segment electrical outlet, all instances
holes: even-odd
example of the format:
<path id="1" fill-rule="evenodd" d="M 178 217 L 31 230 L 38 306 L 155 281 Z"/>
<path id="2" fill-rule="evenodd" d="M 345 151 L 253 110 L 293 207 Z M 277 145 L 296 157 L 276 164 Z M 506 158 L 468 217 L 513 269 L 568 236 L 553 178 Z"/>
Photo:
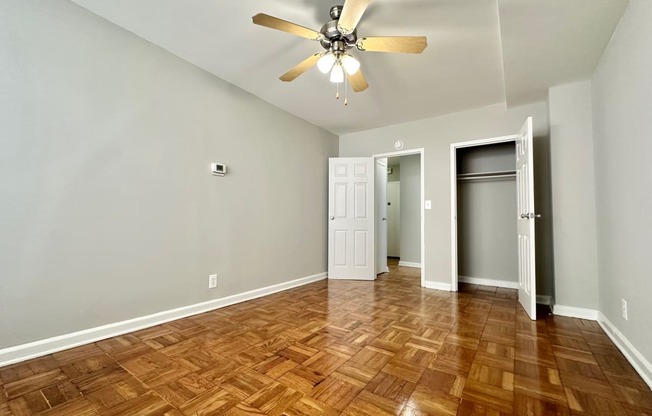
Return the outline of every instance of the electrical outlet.
<path id="1" fill-rule="evenodd" d="M 626 320 L 628 320 L 627 303 L 628 302 L 624 299 L 621 299 L 622 311 L 622 317 Z"/>
<path id="2" fill-rule="evenodd" d="M 211 274 L 213 275 L 209 275 L 209 289 L 216 288 L 217 286 L 217 274 Z"/>

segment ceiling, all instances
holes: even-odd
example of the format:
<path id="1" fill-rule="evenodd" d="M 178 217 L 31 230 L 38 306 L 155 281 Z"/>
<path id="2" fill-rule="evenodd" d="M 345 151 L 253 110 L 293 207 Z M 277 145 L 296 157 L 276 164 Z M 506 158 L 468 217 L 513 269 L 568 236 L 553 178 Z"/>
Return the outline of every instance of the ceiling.
<path id="1" fill-rule="evenodd" d="M 291 83 L 282 83 L 277 77 L 307 57 L 323 50 L 319 43 L 252 24 L 251 16 L 263 12 L 317 30 L 329 19 L 328 10 L 338 0 L 183 0 L 71 0 L 143 38 L 282 109 L 336 134 L 343 134 L 501 103 L 512 106 L 545 99 L 548 87 L 590 77 L 627 4 L 627 0 L 373 0 L 358 27 L 358 36 L 426 35 L 429 45 L 422 55 L 380 53 L 351 51 L 359 59 L 370 87 L 365 92 L 349 94 L 349 106 L 335 99 L 335 87 L 315 67 Z"/>

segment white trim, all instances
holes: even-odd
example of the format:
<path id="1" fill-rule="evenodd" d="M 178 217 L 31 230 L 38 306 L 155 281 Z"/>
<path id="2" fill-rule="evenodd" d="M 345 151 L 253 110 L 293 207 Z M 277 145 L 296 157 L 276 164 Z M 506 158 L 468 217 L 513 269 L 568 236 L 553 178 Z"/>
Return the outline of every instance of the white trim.
<path id="1" fill-rule="evenodd" d="M 425 280 L 426 272 L 426 250 L 425 241 L 426 243 L 425 234 L 425 179 L 426 181 L 425 172 L 425 148 L 415 148 L 413 149 L 409 149 L 386 153 L 376 154 L 372 155 L 373 159 L 391 157 L 397 157 L 418 154 L 420 155 L 420 173 L 421 211 L 421 254 L 420 252 L 421 258 L 421 287 L 428 287 Z"/>
<path id="2" fill-rule="evenodd" d="M 552 296 L 546 295 L 537 295 L 536 298 L 536 303 L 539 304 L 550 306 L 551 308 L 553 307 L 553 303 Z"/>
<path id="3" fill-rule="evenodd" d="M 425 148 L 416 148 L 412 149 L 408 149 L 397 151 L 372 155 L 373 158 L 384 158 L 395 157 L 406 156 L 416 154 L 423 153 L 424 149 Z"/>
<path id="4" fill-rule="evenodd" d="M 420 188 L 421 196 L 421 241 L 420 239 L 421 249 L 420 257 L 421 263 L 421 286 L 424 287 L 425 285 L 426 267 L 426 250 L 425 227 L 425 182 L 426 178 L 425 173 L 425 168 L 426 164 L 425 159 L 425 151 L 421 148 L 420 157 L 420 166 L 421 184 Z"/>
<path id="5" fill-rule="evenodd" d="M 451 201 L 450 199 L 451 207 L 451 285 L 452 291 L 458 292 L 458 252 L 457 229 L 457 167 L 457 158 L 456 151 L 457 147 L 453 144 L 450 145 L 450 155 Z"/>
<path id="6" fill-rule="evenodd" d="M 489 286 L 494 286 L 502 288 L 514 289 L 518 289 L 518 282 L 512 281 L 507 281 L 490 279 L 471 277 L 459 275 L 457 280 L 464 283 L 480 285 Z"/>
<path id="7" fill-rule="evenodd" d="M 561 305 L 556 304 L 553 308 L 553 314 L 556 315 L 576 318 L 592 320 L 598 320 L 599 311 L 592 309 L 571 306 Z"/>
<path id="8" fill-rule="evenodd" d="M 457 280 L 460 282 L 479 285 L 492 286 L 511 289 L 518 289 L 518 282 L 510 281 L 495 280 L 491 279 L 477 278 L 459 275 Z M 536 303 L 553 307 L 552 297 L 548 295 L 536 295 Z"/>
<path id="9" fill-rule="evenodd" d="M 457 148 L 469 147 L 473 147 L 482 145 L 503 143 L 515 141 L 518 137 L 518 134 L 513 134 L 511 135 L 501 136 L 489 138 L 472 140 L 461 142 L 454 143 L 450 146 L 454 146 Z"/>
<path id="10" fill-rule="evenodd" d="M 447 283 L 435 282 L 429 281 L 425 281 L 425 283 L 424 287 L 430 289 L 440 290 L 445 291 L 451 291 L 451 285 Z"/>
<path id="11" fill-rule="evenodd" d="M 408 267 L 417 268 L 421 268 L 421 263 L 414 262 L 400 261 L 399 260 L 398 266 Z"/>
<path id="12" fill-rule="evenodd" d="M 187 306 L 97 327 L 58 336 L 11 347 L 0 349 L 0 367 L 53 353 L 108 338 L 117 336 L 194 315 L 279 292 L 325 279 L 327 275 L 326 272 L 246 292 Z"/>
<path id="13" fill-rule="evenodd" d="M 651 389 L 652 389 L 652 364 L 648 361 L 643 356 L 635 347 L 606 317 L 602 312 L 598 312 L 598 322 L 604 331 L 623 354 L 630 363 Z"/>
<path id="14" fill-rule="evenodd" d="M 461 148 L 492 144 L 509 142 L 517 140 L 518 135 L 508 135 L 491 138 L 472 140 L 450 144 L 450 161 L 451 209 L 451 285 L 452 291 L 458 291 L 458 253 L 457 230 L 457 166 L 456 149 Z"/>

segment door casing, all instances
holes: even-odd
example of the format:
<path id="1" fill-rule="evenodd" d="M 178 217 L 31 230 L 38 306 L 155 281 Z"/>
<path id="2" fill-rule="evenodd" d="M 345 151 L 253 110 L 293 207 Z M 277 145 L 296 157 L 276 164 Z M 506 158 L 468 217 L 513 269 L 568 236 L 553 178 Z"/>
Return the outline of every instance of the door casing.
<path id="1" fill-rule="evenodd" d="M 416 148 L 414 149 L 409 149 L 386 153 L 372 155 L 373 159 L 396 157 L 418 154 L 420 155 L 420 178 L 421 224 L 420 236 L 421 240 L 421 251 L 420 255 L 421 259 L 420 280 L 421 287 L 425 287 L 426 265 L 426 259 L 425 255 L 426 251 L 425 238 L 425 152 L 424 148 Z M 377 233 L 375 233 L 375 238 L 377 238 Z"/>
<path id="2" fill-rule="evenodd" d="M 458 291 L 458 249 L 457 226 L 457 156 L 456 158 L 457 149 L 501 143 L 511 142 L 515 142 L 519 135 L 512 135 L 453 143 L 450 146 L 450 158 L 451 198 L 451 291 L 455 292 Z"/>

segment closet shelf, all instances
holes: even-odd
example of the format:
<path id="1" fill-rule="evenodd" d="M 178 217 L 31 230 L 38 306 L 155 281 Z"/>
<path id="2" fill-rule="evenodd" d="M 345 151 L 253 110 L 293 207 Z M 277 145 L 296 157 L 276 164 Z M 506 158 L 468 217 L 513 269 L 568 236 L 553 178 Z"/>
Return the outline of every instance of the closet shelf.
<path id="1" fill-rule="evenodd" d="M 512 178 L 516 177 L 516 170 L 509 170 L 507 171 L 499 171 L 487 172 L 473 173 L 457 174 L 457 180 L 472 180 L 493 179 Z"/>

